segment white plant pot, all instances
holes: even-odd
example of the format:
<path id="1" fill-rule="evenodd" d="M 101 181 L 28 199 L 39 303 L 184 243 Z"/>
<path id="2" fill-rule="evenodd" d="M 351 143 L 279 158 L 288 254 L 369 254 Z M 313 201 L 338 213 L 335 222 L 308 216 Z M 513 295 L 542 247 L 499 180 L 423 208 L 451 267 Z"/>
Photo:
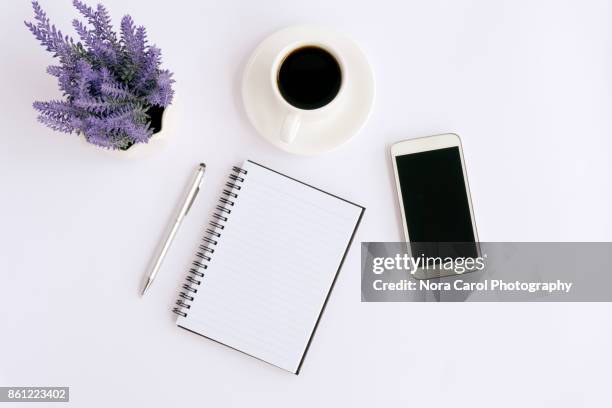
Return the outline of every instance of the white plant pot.
<path id="1" fill-rule="evenodd" d="M 165 149 L 174 135 L 175 123 L 174 124 L 175 114 L 175 103 L 176 97 L 173 103 L 164 109 L 161 122 L 161 130 L 153 135 L 147 143 L 136 143 L 126 150 L 111 150 L 98 147 L 87 142 L 84 136 L 81 136 L 81 140 L 85 143 L 99 151 L 112 156 L 123 159 L 139 159 L 149 157 Z"/>

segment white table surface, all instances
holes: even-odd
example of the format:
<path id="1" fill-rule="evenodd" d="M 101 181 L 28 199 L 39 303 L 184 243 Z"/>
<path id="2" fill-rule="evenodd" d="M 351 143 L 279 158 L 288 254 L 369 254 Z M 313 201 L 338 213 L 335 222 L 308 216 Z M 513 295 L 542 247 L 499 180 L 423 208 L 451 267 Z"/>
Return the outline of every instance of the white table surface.
<path id="1" fill-rule="evenodd" d="M 116 24 L 125 12 L 147 27 L 151 40 L 163 49 L 164 65 L 175 72 L 179 121 L 174 142 L 163 153 L 144 160 L 119 160 L 84 144 L 74 136 L 52 132 L 36 123 L 31 101 L 60 97 L 54 79 L 43 72 L 52 61 L 22 24 L 33 15 L 27 1 L 4 2 L 0 18 L 2 122 L 0 160 L 0 385 L 70 385 L 71 407 L 136 406 L 260 406 L 513 407 L 518 406 L 610 407 L 609 376 L 612 359 L 611 304 L 369 304 L 360 302 L 359 242 L 401 239 L 388 152 L 389 145 L 401 139 L 452 131 L 462 135 L 480 236 L 483 241 L 608 241 L 612 239 L 612 164 L 612 10 L 608 1 L 341 1 L 234 1 L 148 2 L 105 0 Z M 366 206 L 367 211 L 299 376 L 295 376 L 175 327 L 172 306 L 199 237 L 230 167 L 246 158 L 254 159 Z M 274 149 L 256 134 L 246 119 L 239 92 L 239 79 L 250 51 L 272 31 L 296 23 L 320 23 L 344 32 L 361 44 L 375 70 L 378 98 L 367 126 L 351 143 L 333 153 L 311 158 L 294 157 Z M 178 237 L 149 296 L 141 300 L 138 293 L 149 258 L 196 162 L 209 164 L 205 188 Z M 76 15 L 68 0 L 42 2 L 53 22 L 71 33 L 70 22 Z"/>

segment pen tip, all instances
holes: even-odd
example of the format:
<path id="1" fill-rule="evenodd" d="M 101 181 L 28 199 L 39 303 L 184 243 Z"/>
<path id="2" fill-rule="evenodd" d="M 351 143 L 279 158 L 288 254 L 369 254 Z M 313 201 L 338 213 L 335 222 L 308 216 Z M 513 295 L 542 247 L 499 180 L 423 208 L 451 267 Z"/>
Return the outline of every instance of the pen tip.
<path id="1" fill-rule="evenodd" d="M 205 169 L 206 165 L 205 163 L 200 163 L 199 165 L 200 167 L 204 167 Z"/>
<path id="2" fill-rule="evenodd" d="M 151 285 L 152 281 L 151 279 L 147 279 L 147 282 L 142 291 L 141 296 L 144 296 L 147 291 Z"/>

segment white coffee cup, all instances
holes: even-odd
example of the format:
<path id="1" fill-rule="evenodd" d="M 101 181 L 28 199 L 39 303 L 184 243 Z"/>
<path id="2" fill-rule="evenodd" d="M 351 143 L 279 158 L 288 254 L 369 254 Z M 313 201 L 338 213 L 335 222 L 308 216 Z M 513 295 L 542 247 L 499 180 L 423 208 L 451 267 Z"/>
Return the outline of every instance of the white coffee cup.
<path id="1" fill-rule="evenodd" d="M 324 43 L 307 41 L 299 41 L 291 44 L 285 47 L 275 58 L 270 72 L 270 83 L 272 87 L 274 96 L 285 112 L 285 117 L 281 126 L 279 134 L 279 139 L 287 144 L 293 143 L 303 122 L 308 121 L 317 121 L 330 116 L 340 104 L 345 92 L 347 77 L 347 73 L 344 61 L 340 54 L 334 50 L 334 48 Z M 283 63 L 288 56 L 295 51 L 305 47 L 314 47 L 321 48 L 332 56 L 336 61 L 340 69 L 341 79 L 340 86 L 334 98 L 325 105 L 314 109 L 303 109 L 295 106 L 288 102 L 282 94 L 279 88 L 279 72 Z"/>

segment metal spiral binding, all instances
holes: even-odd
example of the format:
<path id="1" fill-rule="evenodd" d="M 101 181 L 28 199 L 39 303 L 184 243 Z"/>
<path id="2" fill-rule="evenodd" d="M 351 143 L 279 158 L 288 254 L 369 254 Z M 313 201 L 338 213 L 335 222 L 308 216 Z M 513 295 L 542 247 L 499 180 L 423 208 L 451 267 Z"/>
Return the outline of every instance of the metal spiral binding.
<path id="1" fill-rule="evenodd" d="M 247 171 L 239 167 L 234 166 L 219 201 L 208 227 L 195 255 L 196 259 L 193 261 L 176 303 L 177 307 L 173 308 L 174 313 L 181 316 L 186 317 L 199 287 L 203 283 L 202 279 L 215 251 L 215 247 L 225 227 L 224 223 L 228 221 L 228 217 L 231 213 L 241 188 L 240 184 L 244 182 Z"/>

